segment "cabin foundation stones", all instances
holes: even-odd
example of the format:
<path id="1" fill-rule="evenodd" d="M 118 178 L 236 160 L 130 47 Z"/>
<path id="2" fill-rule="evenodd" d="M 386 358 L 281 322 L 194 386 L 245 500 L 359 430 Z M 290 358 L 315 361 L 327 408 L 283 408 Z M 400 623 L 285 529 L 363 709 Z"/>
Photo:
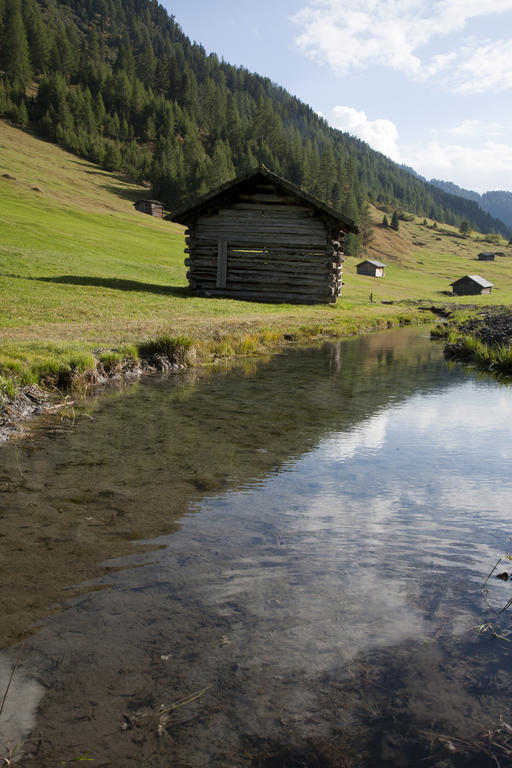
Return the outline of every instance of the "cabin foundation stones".
<path id="1" fill-rule="evenodd" d="M 175 212 L 170 219 L 189 227 L 186 231 L 188 278 L 191 289 L 198 295 L 227 297 L 257 301 L 297 303 L 334 303 L 342 291 L 343 235 L 360 231 L 353 222 L 291 183 L 261 166 L 256 170 L 235 179 L 203 197 L 193 205 Z"/>

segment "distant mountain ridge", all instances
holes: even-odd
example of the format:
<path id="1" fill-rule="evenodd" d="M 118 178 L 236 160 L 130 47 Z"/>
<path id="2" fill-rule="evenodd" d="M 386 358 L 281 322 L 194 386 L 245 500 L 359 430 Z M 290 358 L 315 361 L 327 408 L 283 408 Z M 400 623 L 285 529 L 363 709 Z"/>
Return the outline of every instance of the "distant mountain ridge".
<path id="1" fill-rule="evenodd" d="M 476 202 L 481 208 L 492 216 L 501 220 L 508 226 L 512 226 L 512 192 L 502 190 L 490 191 L 480 194 L 472 190 L 464 189 L 453 183 L 435 179 L 431 179 L 429 183 L 450 194 L 455 195 L 464 199 Z"/>

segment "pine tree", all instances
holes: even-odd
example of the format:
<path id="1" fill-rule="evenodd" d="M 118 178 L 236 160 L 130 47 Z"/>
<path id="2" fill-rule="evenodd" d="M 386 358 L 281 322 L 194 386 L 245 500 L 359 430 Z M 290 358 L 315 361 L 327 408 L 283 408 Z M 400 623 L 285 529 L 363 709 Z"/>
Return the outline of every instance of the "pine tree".
<path id="1" fill-rule="evenodd" d="M 220 139 L 215 146 L 212 158 L 209 163 L 205 180 L 208 189 L 213 189 L 230 180 L 235 177 L 235 170 L 232 161 L 229 145 Z"/>
<path id="2" fill-rule="evenodd" d="M 49 51 L 47 31 L 43 21 L 39 5 L 33 0 L 23 0 L 23 16 L 29 51 L 29 57 L 32 70 L 39 75 L 45 71 L 48 59 Z"/>
<path id="3" fill-rule="evenodd" d="M 329 143 L 322 151 L 320 158 L 320 190 L 321 198 L 328 203 L 333 203 L 332 196 L 333 189 L 336 179 L 336 168 L 334 155 L 331 143 Z"/>
<path id="4" fill-rule="evenodd" d="M 363 249 L 367 248 L 375 237 L 372 218 L 369 204 L 365 201 L 360 207 L 359 219 L 358 223 L 361 234 L 362 245 Z"/>
<path id="5" fill-rule="evenodd" d="M 398 215 L 396 209 L 393 213 L 391 221 L 391 228 L 396 231 L 400 230 L 399 229 L 399 220 Z"/>
<path id="6" fill-rule="evenodd" d="M 28 43 L 19 0 L 9 0 L 6 9 L 6 19 L 4 33 L 4 42 L 2 55 L 5 73 L 13 86 L 19 91 L 23 91 L 32 78 L 32 73 L 30 64 Z"/>
<path id="7" fill-rule="evenodd" d="M 107 142 L 105 150 L 105 155 L 103 164 L 108 171 L 113 171 L 121 169 L 122 159 L 119 147 L 117 143 L 111 142 Z"/>
<path id="8" fill-rule="evenodd" d="M 102 130 L 106 114 L 106 110 L 101 93 L 99 90 L 94 99 L 93 107 L 97 125 Z"/>
<path id="9" fill-rule="evenodd" d="M 362 240 L 361 235 L 356 235 L 352 233 L 346 233 L 343 243 L 343 249 L 345 254 L 349 256 L 357 258 L 361 256 L 362 250 Z"/>

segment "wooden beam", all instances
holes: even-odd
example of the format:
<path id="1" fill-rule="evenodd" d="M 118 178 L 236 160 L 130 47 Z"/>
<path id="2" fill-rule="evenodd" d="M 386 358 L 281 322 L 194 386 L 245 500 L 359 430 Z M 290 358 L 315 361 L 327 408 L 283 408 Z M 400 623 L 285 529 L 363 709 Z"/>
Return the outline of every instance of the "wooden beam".
<path id="1" fill-rule="evenodd" d="M 226 288 L 227 272 L 227 240 L 221 237 L 218 241 L 217 272 L 216 281 L 216 287 L 220 289 Z"/>

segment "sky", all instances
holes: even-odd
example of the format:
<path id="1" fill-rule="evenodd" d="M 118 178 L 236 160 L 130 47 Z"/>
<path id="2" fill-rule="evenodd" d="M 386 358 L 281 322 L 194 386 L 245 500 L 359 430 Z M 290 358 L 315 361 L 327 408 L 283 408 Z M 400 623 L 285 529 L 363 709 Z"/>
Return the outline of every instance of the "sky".
<path id="1" fill-rule="evenodd" d="M 512 0 L 256 0 L 163 0 L 163 4 L 189 37 L 228 62 L 272 79 L 323 116 L 333 126 L 360 138 L 396 162 L 406 164 L 428 179 L 438 178 L 481 193 L 490 190 L 512 190 Z"/>

